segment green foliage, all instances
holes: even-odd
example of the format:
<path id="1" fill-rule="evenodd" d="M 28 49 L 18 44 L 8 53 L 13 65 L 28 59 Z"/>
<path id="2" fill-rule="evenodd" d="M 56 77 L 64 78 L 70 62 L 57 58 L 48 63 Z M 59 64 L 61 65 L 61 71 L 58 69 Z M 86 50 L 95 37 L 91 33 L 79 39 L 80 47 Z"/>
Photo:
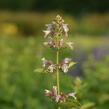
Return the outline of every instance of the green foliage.
<path id="1" fill-rule="evenodd" d="M 99 109 L 108 109 L 109 95 L 109 90 L 108 86 L 109 80 L 109 72 L 108 68 L 109 64 L 109 56 L 107 56 L 103 59 L 99 61 L 96 61 L 93 56 L 90 56 L 88 60 L 84 65 L 85 76 L 86 76 L 84 80 L 87 84 L 88 83 L 86 88 L 87 90 L 86 95 L 88 98 L 89 99 L 93 102 L 95 103 L 95 107 Z"/>
<path id="2" fill-rule="evenodd" d="M 30 37 L 26 38 L 10 37 L 0 36 L 0 109 L 55 109 L 53 103 L 52 105 L 51 101 L 44 97 L 44 92 L 43 94 L 44 89 L 49 89 L 55 84 L 55 80 L 56 78 L 51 74 L 45 74 L 37 72 L 33 72 L 37 65 L 37 68 L 41 66 L 40 60 L 43 56 L 43 54 L 47 57 L 49 56 L 50 59 L 54 59 L 55 53 L 49 49 L 44 49 L 40 43 L 44 41 L 40 38 Z M 104 59 L 100 60 L 99 61 L 95 60 L 93 56 L 90 56 L 87 61 L 83 64 L 84 76 L 79 78 L 80 77 L 73 77 L 68 75 L 62 74 L 61 75 L 61 79 L 60 83 L 62 87 L 61 86 L 61 90 L 66 92 L 67 93 L 76 91 L 76 95 L 78 99 L 79 102 L 78 107 L 74 107 L 74 103 L 73 103 L 69 101 L 69 105 L 65 104 L 65 108 L 64 106 L 63 109 L 95 109 L 108 109 L 109 105 L 109 73 L 109 68 L 108 70 L 109 62 L 109 56 L 105 57 Z M 101 44 L 101 42 L 99 43 L 99 39 L 95 40 L 84 38 L 83 39 L 79 38 L 72 38 L 75 42 L 75 44 L 80 45 L 77 47 L 78 49 L 81 45 L 81 49 L 88 49 L 83 51 L 86 53 L 90 49 Z M 64 55 L 60 55 L 62 60 L 65 55 L 70 56 L 75 55 L 66 50 L 65 54 Z M 54 54 L 51 56 L 52 52 Z M 109 41 L 107 40 L 106 44 Z"/>

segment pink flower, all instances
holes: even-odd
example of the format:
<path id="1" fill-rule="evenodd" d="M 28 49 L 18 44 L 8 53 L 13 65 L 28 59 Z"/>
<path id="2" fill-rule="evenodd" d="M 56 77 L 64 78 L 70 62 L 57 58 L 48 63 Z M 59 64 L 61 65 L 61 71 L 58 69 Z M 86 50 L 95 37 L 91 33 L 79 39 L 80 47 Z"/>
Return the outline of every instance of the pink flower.
<path id="1" fill-rule="evenodd" d="M 55 68 L 55 66 L 51 60 L 47 60 L 44 58 L 42 58 L 42 63 L 43 63 L 42 67 L 48 69 L 50 71 L 48 72 L 53 72 Z"/>
<path id="2" fill-rule="evenodd" d="M 44 42 L 44 45 L 49 45 L 51 47 L 55 47 L 55 44 L 53 38 L 49 37 L 48 40 L 48 42 Z"/>
<path id="3" fill-rule="evenodd" d="M 65 58 L 63 61 L 63 63 L 67 64 L 67 63 L 71 62 L 72 59 L 70 58 Z"/>
<path id="4" fill-rule="evenodd" d="M 49 67 L 48 65 L 48 69 L 51 71 L 49 72 L 53 72 L 55 67 L 52 63 Z"/>
<path id="5" fill-rule="evenodd" d="M 58 94 L 57 90 L 57 86 L 53 86 L 53 89 L 51 90 L 47 90 L 46 88 L 45 92 L 45 96 L 47 96 L 51 98 L 51 99 L 56 101 L 57 102 L 66 102 L 67 101 L 69 97 L 74 97 L 72 98 L 76 99 L 75 94 L 76 93 L 72 93 L 64 94 L 65 93 Z"/>
<path id="6" fill-rule="evenodd" d="M 68 72 L 69 67 L 69 63 L 70 63 L 72 59 L 70 58 L 65 58 L 60 65 L 60 67 L 64 73 Z"/>
<path id="7" fill-rule="evenodd" d="M 54 88 L 50 91 L 51 90 L 45 90 L 45 95 L 49 97 L 57 102 L 59 102 L 60 97 L 61 96 L 57 94 L 57 87 L 55 86 L 52 87 Z"/>
<path id="8" fill-rule="evenodd" d="M 68 72 L 68 65 L 67 64 L 63 64 L 61 67 L 64 73 Z"/>

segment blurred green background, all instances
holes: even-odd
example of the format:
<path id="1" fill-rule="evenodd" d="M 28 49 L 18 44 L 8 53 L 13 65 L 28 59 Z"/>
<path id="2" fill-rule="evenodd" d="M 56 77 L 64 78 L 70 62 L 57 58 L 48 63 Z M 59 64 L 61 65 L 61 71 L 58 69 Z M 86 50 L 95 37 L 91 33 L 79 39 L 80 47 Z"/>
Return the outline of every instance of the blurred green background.
<path id="1" fill-rule="evenodd" d="M 61 90 L 65 92 L 70 92 L 77 91 L 77 97 L 81 105 L 80 109 L 109 109 L 109 1 L 107 0 L 60 0 L 0 0 L 0 109 L 55 109 L 55 105 L 49 99 L 44 96 L 44 89 L 51 89 L 52 86 L 56 84 L 55 78 L 56 80 L 55 74 L 46 74 L 35 72 L 33 70 L 41 66 L 41 58 L 44 57 L 55 60 L 55 52 L 49 48 L 43 46 L 43 42 L 45 41 L 43 32 L 42 32 L 45 28 L 45 24 L 51 23 L 52 19 L 58 14 L 59 14 L 65 19 L 65 23 L 69 24 L 69 40 L 74 42 L 74 48 L 73 52 L 68 49 L 63 50 L 60 56 L 60 61 L 65 57 L 70 57 L 78 63 L 70 70 L 68 74 L 61 74 L 61 80 L 60 82 L 61 86 Z M 73 103 L 63 106 L 62 109 L 78 109 L 77 107 L 73 107 Z"/>

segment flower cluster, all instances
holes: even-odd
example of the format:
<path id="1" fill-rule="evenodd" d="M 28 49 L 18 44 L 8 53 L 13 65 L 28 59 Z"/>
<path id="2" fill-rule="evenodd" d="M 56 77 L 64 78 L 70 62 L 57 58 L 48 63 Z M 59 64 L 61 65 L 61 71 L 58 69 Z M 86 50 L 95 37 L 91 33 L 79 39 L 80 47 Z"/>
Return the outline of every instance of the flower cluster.
<path id="1" fill-rule="evenodd" d="M 68 24 L 64 24 L 64 21 L 58 14 L 54 20 L 53 20 L 52 24 L 46 24 L 47 28 L 47 29 L 43 31 L 45 33 L 45 37 L 44 35 L 45 39 L 48 35 L 48 42 L 44 42 L 44 45 L 48 45 L 53 48 L 60 49 L 60 48 L 68 46 L 72 49 L 73 49 L 73 43 L 71 42 L 64 42 L 63 37 L 64 36 L 68 36 L 68 32 L 69 30 L 67 26 L 68 26 Z"/>
<path id="2" fill-rule="evenodd" d="M 44 42 L 44 45 L 48 45 L 52 48 L 56 48 L 59 49 L 64 47 L 68 47 L 67 46 L 71 49 L 73 49 L 73 42 L 64 42 L 63 38 L 62 40 L 61 38 L 58 43 L 55 42 L 53 38 L 49 37 L 48 40 L 48 42 Z"/>
<path id="3" fill-rule="evenodd" d="M 63 25 L 64 21 L 62 18 L 62 16 L 61 18 L 58 14 L 54 20 L 53 20 L 52 24 L 46 24 L 47 28 L 47 30 L 42 31 L 45 33 L 45 37 L 44 35 L 45 39 L 48 35 L 51 36 L 57 36 L 55 37 L 59 36 L 63 36 L 62 35 L 68 36 L 68 32 L 69 30 L 67 26 L 69 24 L 64 24 Z"/>
<path id="4" fill-rule="evenodd" d="M 54 63 L 50 60 L 48 60 L 44 58 L 42 58 L 42 63 L 43 63 L 42 67 L 46 70 L 44 71 L 54 72 L 54 71 L 56 68 L 56 66 L 59 66 L 57 67 L 65 73 L 67 73 L 69 68 L 73 66 L 75 63 L 71 61 L 73 60 L 70 58 L 65 58 L 59 65 L 53 64 Z"/>
<path id="5" fill-rule="evenodd" d="M 69 71 L 67 70 L 71 67 L 70 64 L 72 61 L 72 59 L 70 58 L 65 58 L 60 65 L 60 69 L 65 73 Z"/>
<path id="6" fill-rule="evenodd" d="M 71 98 L 76 99 L 75 94 L 76 93 L 70 93 L 66 94 L 64 93 L 60 93 L 60 83 L 59 79 L 60 75 L 59 72 L 61 71 L 65 73 L 68 72 L 69 68 L 73 66 L 76 63 L 74 62 L 73 62 L 71 58 L 66 58 L 61 61 L 63 62 L 59 62 L 59 56 L 61 47 L 62 48 L 68 47 L 72 49 L 73 49 L 73 42 L 65 42 L 64 40 L 64 36 L 68 37 L 68 30 L 69 32 L 68 25 L 69 24 L 64 24 L 64 21 L 58 14 L 55 19 L 52 22 L 52 24 L 46 24 L 47 29 L 43 31 L 45 33 L 44 38 L 47 38 L 48 41 L 43 43 L 45 44 L 43 45 L 47 45 L 51 47 L 51 48 L 55 48 L 56 54 L 56 62 L 54 65 L 53 61 L 45 59 L 46 58 L 42 58 L 42 60 L 43 66 L 42 64 L 43 69 L 41 68 L 42 70 L 40 71 L 49 72 L 56 72 L 56 81 L 57 85 L 55 87 L 54 85 L 52 90 L 47 90 L 46 88 L 45 93 L 45 95 L 49 97 L 57 103 L 57 105 L 58 109 L 60 109 L 59 103 L 68 101 Z"/>
<path id="7" fill-rule="evenodd" d="M 65 93 L 58 94 L 57 91 L 57 87 L 55 86 L 54 85 L 52 90 L 47 90 L 46 88 L 45 93 L 45 95 L 49 97 L 53 100 L 55 100 L 55 102 L 65 102 L 70 98 L 68 97 L 73 97 L 71 98 L 76 99 L 75 94 L 76 93 L 72 93 L 64 94 Z"/>

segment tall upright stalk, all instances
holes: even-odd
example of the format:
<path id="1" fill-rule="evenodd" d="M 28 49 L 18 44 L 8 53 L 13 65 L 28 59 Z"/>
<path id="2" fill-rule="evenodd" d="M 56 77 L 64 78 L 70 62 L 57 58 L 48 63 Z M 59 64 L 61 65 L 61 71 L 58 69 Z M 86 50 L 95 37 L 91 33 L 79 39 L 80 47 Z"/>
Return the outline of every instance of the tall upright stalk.
<path id="1" fill-rule="evenodd" d="M 67 70 L 76 63 L 72 62 L 72 59 L 70 58 L 66 58 L 61 61 L 63 62 L 59 62 L 59 57 L 60 49 L 68 46 L 68 47 L 72 49 L 73 48 L 72 45 L 74 43 L 70 42 L 65 42 L 64 40 L 64 36 L 67 37 L 68 35 L 67 33 L 69 30 L 67 26 L 69 24 L 64 24 L 64 21 L 61 16 L 57 15 L 55 19 L 52 22 L 52 24 L 46 24 L 47 29 L 43 31 L 45 34 L 44 38 L 48 38 L 48 41 L 43 43 L 45 44 L 43 45 L 47 45 L 51 47 L 49 48 L 52 48 L 56 50 L 56 63 L 54 64 L 52 60 L 48 60 L 44 58 L 42 58 L 43 66 L 43 67 L 42 71 L 45 72 L 51 72 L 51 73 L 55 72 L 56 74 L 56 85 L 55 87 L 54 85 L 52 90 L 49 90 L 45 89 L 45 95 L 49 97 L 56 102 L 57 106 L 57 109 L 61 109 L 60 104 L 60 103 L 65 102 L 72 97 L 72 98 L 76 99 L 75 94 L 76 93 L 68 93 L 68 94 L 60 92 L 60 71 L 65 73 L 69 71 Z"/>
<path id="2" fill-rule="evenodd" d="M 59 96 L 60 92 L 60 84 L 59 81 L 60 83 L 60 79 L 59 75 L 60 77 L 59 72 L 59 65 L 58 67 L 59 61 L 59 50 L 57 50 L 56 55 L 56 62 L 57 66 L 56 71 L 57 85 L 57 92 Z M 57 104 L 57 109 L 61 109 L 58 103 Z"/>
<path id="3" fill-rule="evenodd" d="M 60 83 L 59 76 L 59 66 L 58 68 L 59 60 L 59 50 L 57 50 L 56 55 L 56 62 L 57 66 L 56 73 L 57 82 L 57 86 L 58 94 L 60 94 L 60 85 L 59 81 Z"/>

